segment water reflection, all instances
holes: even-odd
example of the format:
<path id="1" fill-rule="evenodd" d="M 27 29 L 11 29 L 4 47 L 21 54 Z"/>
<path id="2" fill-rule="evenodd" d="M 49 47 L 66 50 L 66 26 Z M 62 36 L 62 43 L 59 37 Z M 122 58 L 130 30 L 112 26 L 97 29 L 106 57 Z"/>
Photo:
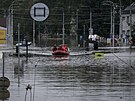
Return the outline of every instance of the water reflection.
<path id="1" fill-rule="evenodd" d="M 135 97 L 134 95 L 135 91 L 134 82 L 134 76 L 133 74 L 131 80 L 129 80 L 130 76 L 129 75 L 129 70 L 127 66 L 122 62 L 118 59 L 114 57 L 105 57 L 105 59 L 96 59 L 95 60 L 94 55 L 85 55 L 81 56 L 71 56 L 67 58 L 63 58 L 43 57 L 30 57 L 28 63 L 26 64 L 24 63 L 22 76 L 20 79 L 20 90 L 18 91 L 17 83 L 13 82 L 11 82 L 10 91 L 12 95 L 9 99 L 9 101 L 24 101 L 25 97 L 27 97 L 26 99 L 30 98 L 32 94 L 34 100 L 37 101 L 43 101 L 44 98 L 47 101 L 57 101 L 55 100 L 62 101 L 113 101 L 117 100 L 118 101 L 134 101 Z M 15 63 L 17 63 L 17 58 L 12 59 L 13 61 L 9 60 L 12 58 L 7 58 L 6 67 L 6 75 L 13 81 L 17 81 L 18 78 L 14 78 L 14 76 L 18 76 L 16 72 L 11 66 L 15 66 L 14 62 Z M 32 86 L 31 93 L 26 93 L 29 95 L 25 96 L 26 92 L 26 88 L 29 83 Z M 124 57 L 123 61 L 127 61 L 129 59 Z M 134 71 L 131 72 L 134 73 Z"/>
<path id="2" fill-rule="evenodd" d="M 9 90 L 0 90 L 0 100 L 4 100 L 2 101 L 7 100 L 10 98 L 10 94 Z"/>
<path id="3" fill-rule="evenodd" d="M 14 76 L 17 77 L 18 77 L 18 73 L 20 77 L 23 77 L 24 75 L 24 66 L 23 68 L 24 62 L 23 64 L 21 63 L 20 67 L 18 63 L 14 63 Z"/>

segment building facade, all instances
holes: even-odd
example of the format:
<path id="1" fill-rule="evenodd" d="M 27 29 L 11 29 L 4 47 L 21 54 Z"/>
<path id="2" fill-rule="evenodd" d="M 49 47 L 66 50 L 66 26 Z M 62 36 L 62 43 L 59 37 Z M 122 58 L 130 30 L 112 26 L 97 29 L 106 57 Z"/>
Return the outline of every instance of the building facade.
<path id="1" fill-rule="evenodd" d="M 123 38 L 123 42 L 126 46 L 128 44 L 128 40 L 131 33 L 130 32 L 130 26 L 131 26 L 135 25 L 135 2 L 133 3 L 129 6 L 124 9 L 121 16 L 122 18 L 122 25 L 121 29 L 122 27 L 121 31 L 122 29 L 121 38 Z M 131 18 L 131 22 L 130 20 Z M 130 24 L 131 23 L 133 24 Z"/>

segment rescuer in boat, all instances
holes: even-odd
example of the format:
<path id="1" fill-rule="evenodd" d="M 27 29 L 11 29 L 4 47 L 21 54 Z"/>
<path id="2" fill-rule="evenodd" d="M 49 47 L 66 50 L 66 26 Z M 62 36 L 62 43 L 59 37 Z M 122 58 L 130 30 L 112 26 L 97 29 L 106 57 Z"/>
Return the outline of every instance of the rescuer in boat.
<path id="1" fill-rule="evenodd" d="M 58 46 L 57 50 L 62 50 L 62 46 L 60 44 L 59 47 Z"/>
<path id="2" fill-rule="evenodd" d="M 53 47 L 52 52 L 53 50 L 53 52 L 57 50 L 61 50 L 67 52 L 68 50 L 67 46 L 65 45 L 60 45 L 57 49 L 56 45 L 56 43 Z"/>
<path id="3" fill-rule="evenodd" d="M 67 53 L 68 49 L 66 45 L 65 45 L 63 45 L 64 52 L 65 50 Z"/>
<path id="4" fill-rule="evenodd" d="M 53 50 L 53 52 L 57 50 L 56 43 L 53 47 L 52 52 Z"/>
<path id="5" fill-rule="evenodd" d="M 65 45 L 60 45 L 58 49 L 59 50 L 61 50 L 67 52 L 68 50 L 67 46 Z"/>

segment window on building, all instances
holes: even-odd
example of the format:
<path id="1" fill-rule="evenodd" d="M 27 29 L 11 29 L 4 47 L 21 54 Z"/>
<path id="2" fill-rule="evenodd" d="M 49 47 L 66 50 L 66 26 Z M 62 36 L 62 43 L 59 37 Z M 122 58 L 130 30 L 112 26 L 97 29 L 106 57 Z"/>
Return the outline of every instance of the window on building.
<path id="1" fill-rule="evenodd" d="M 127 16 L 127 23 L 131 22 L 130 21 L 129 16 Z"/>
<path id="2" fill-rule="evenodd" d="M 125 30 L 122 30 L 122 34 L 125 34 Z"/>
<path id="3" fill-rule="evenodd" d="M 127 35 L 131 34 L 130 33 L 130 30 L 127 30 Z"/>
<path id="4" fill-rule="evenodd" d="M 122 21 L 126 20 L 125 19 L 124 15 L 122 18 Z"/>

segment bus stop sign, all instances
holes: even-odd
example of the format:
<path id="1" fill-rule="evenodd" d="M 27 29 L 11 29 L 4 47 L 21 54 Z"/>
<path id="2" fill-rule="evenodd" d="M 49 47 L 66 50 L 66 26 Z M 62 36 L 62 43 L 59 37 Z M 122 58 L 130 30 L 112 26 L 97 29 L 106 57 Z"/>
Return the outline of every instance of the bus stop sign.
<path id="1" fill-rule="evenodd" d="M 43 3 L 37 3 L 35 4 L 31 7 L 30 14 L 32 18 L 36 21 L 44 21 L 49 15 L 49 10 L 48 6 Z"/>

